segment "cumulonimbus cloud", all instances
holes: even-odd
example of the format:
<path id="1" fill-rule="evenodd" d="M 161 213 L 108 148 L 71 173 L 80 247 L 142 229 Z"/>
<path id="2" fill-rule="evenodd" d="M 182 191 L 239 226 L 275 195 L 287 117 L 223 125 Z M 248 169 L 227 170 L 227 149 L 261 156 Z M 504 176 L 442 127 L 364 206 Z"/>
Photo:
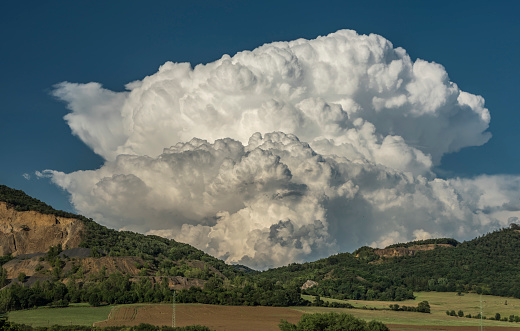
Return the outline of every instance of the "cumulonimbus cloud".
<path id="1" fill-rule="evenodd" d="M 518 217 L 517 199 L 519 181 L 498 176 L 448 180 L 436 179 L 431 167 L 439 163 L 444 154 L 488 142 L 490 116 L 482 97 L 462 91 L 451 81 L 441 65 L 420 60 L 412 61 L 405 51 L 378 35 L 358 35 L 355 31 L 344 30 L 316 39 L 272 43 L 193 68 L 187 63 L 165 63 L 156 74 L 128 84 L 126 92 L 111 92 L 97 83 L 79 84 L 65 82 L 57 85 L 53 95 L 66 102 L 71 112 L 65 117 L 73 133 L 107 161 L 100 169 L 67 173 L 47 171 L 55 183 L 68 191 L 77 210 L 110 226 L 164 235 L 196 246 L 231 263 L 241 263 L 260 268 L 316 258 L 341 250 L 350 250 L 366 244 L 376 245 L 440 235 L 466 238 L 505 224 L 510 217 Z M 487 182 L 494 182 L 494 191 L 486 191 Z"/>

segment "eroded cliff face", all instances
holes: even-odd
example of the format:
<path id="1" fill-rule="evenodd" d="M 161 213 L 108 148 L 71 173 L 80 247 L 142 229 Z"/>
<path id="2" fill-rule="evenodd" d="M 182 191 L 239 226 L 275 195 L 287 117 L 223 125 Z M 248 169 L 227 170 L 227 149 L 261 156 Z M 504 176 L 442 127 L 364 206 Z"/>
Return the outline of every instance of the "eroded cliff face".
<path id="1" fill-rule="evenodd" d="M 448 244 L 426 244 L 424 245 L 420 245 L 412 246 L 407 248 L 403 247 L 390 248 L 382 249 L 375 249 L 374 252 L 377 255 L 381 257 L 393 257 L 410 256 L 414 256 L 417 252 L 422 251 L 426 251 L 435 249 L 437 247 L 455 247 Z"/>
<path id="2" fill-rule="evenodd" d="M 19 212 L 10 207 L 4 202 L 0 202 L 0 256 L 11 254 L 15 256 L 23 254 L 27 254 L 43 252 L 47 252 L 49 247 L 61 244 L 63 248 L 67 247 L 72 248 L 78 247 L 82 240 L 82 234 L 85 228 L 83 222 L 77 219 L 67 218 L 30 211 Z"/>

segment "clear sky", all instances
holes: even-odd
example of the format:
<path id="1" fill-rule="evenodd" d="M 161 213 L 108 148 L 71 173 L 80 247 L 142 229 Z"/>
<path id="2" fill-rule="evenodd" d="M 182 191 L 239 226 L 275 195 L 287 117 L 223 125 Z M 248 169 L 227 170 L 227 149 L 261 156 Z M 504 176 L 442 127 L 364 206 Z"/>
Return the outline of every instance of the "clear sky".
<path id="1" fill-rule="evenodd" d="M 68 112 L 67 104 L 51 95 L 55 84 L 65 81 L 77 83 L 99 82 L 105 89 L 123 92 L 125 84 L 152 75 L 167 61 L 196 64 L 213 62 L 226 54 L 232 55 L 244 50 L 252 50 L 266 43 L 295 40 L 299 38 L 312 39 L 343 29 L 351 29 L 360 34 L 377 33 L 407 51 L 413 62 L 418 58 L 441 64 L 461 90 L 483 97 L 491 115 L 489 130 L 493 136 L 486 144 L 463 149 L 459 152 L 445 155 L 434 171 L 441 178 L 469 178 L 484 174 L 520 174 L 520 168 L 520 113 L 517 99 L 520 88 L 520 19 L 520 3 L 515 1 L 203 1 L 5 1 L 0 3 L 1 69 L 0 93 L 3 101 L 0 110 L 0 138 L 2 149 L 0 161 L 0 183 L 21 190 L 59 209 L 73 211 L 68 192 L 51 183 L 49 179 L 36 177 L 34 172 L 51 169 L 68 173 L 79 170 L 98 169 L 105 161 L 73 134 L 63 118 Z"/>

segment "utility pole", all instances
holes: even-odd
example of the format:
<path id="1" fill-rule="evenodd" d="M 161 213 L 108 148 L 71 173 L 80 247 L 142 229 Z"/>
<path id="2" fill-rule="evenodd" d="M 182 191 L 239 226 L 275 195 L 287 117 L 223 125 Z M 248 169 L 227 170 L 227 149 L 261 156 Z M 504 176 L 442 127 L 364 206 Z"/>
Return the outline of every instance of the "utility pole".
<path id="1" fill-rule="evenodd" d="M 176 293 L 174 288 L 173 292 L 172 309 L 172 327 L 176 327 L 176 320 L 175 316 L 176 312 L 175 305 L 175 295 Z"/>
<path id="2" fill-rule="evenodd" d="M 483 313 L 482 296 L 482 292 L 480 295 L 480 321 L 481 319 L 480 324 L 480 330 L 483 331 Z"/>

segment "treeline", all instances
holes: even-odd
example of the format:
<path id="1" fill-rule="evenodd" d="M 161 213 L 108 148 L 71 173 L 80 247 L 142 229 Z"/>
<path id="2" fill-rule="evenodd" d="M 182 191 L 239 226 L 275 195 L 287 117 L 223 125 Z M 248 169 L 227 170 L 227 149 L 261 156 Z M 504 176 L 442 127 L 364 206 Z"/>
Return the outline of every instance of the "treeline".
<path id="1" fill-rule="evenodd" d="M 293 324 L 283 320 L 279 325 L 280 331 L 302 331 L 313 330 L 317 331 L 334 330 L 345 330 L 368 331 L 389 331 L 388 327 L 382 323 L 374 320 L 369 322 L 344 313 L 330 313 L 324 314 L 316 313 L 314 314 L 304 314 L 297 324 Z"/>
<path id="2" fill-rule="evenodd" d="M 119 273 L 113 273 L 105 277 L 100 275 L 104 279 L 98 279 L 94 281 L 86 283 L 82 283 L 70 282 L 66 285 L 59 281 L 54 281 L 48 280 L 41 282 L 37 281 L 31 286 L 25 286 L 17 283 L 0 291 L 0 312 L 32 308 L 41 306 L 62 307 L 68 306 L 71 303 L 87 302 L 94 306 L 98 306 L 102 304 L 117 304 L 147 302 L 156 302 L 171 301 L 172 293 L 168 288 L 168 284 L 165 280 L 159 284 L 152 284 L 148 277 L 143 277 L 137 282 L 131 282 L 129 276 L 124 276 Z"/>
<path id="3" fill-rule="evenodd" d="M 15 331 L 117 331 L 121 330 L 130 331 L 211 331 L 213 330 L 205 326 L 197 325 L 181 327 L 156 326 L 148 324 L 142 323 L 136 326 L 120 326 L 98 327 L 79 325 L 54 325 L 46 327 L 33 327 L 29 325 L 13 323 L 8 321 L 4 316 L 0 316 L 0 330 Z"/>
<path id="4" fill-rule="evenodd" d="M 16 283 L 0 291 L 0 312 L 32 308 L 41 306 L 60 307 L 65 307 L 72 303 L 87 302 L 93 306 L 108 304 L 124 304 L 150 302 L 154 303 L 167 302 L 172 302 L 174 292 L 170 290 L 168 278 L 164 277 L 160 283 L 153 283 L 150 277 L 139 277 L 137 281 L 133 281 L 129 276 L 117 272 L 106 275 L 104 268 L 95 277 L 91 277 L 87 283 L 70 281 L 66 284 L 58 280 L 54 281 L 48 280 L 42 282 L 37 281 L 31 287 Z M 288 288 L 271 281 L 265 281 L 254 283 L 237 278 L 238 285 L 227 281 L 213 276 L 205 285 L 203 289 L 194 287 L 176 292 L 176 302 L 230 305 L 295 306 L 310 304 L 301 298 L 301 294 L 298 288 Z"/>
<path id="5" fill-rule="evenodd" d="M 221 285 L 208 287 L 208 283 L 203 289 L 192 287 L 187 290 L 182 290 L 176 293 L 176 301 L 183 303 L 197 303 L 227 305 L 266 306 L 295 306 L 310 305 L 310 302 L 301 298 L 301 294 L 298 288 L 286 288 L 274 282 L 264 282 L 259 284 L 249 284 L 243 287 L 226 287 Z"/>
<path id="6" fill-rule="evenodd" d="M 457 247 L 460 243 L 456 240 L 451 238 L 433 238 L 435 239 L 430 239 L 413 241 L 405 243 L 398 243 L 387 246 L 385 249 L 396 248 L 402 247 L 407 248 L 415 246 L 424 245 L 429 245 L 433 244 L 436 245 L 445 244 Z"/>
<path id="7" fill-rule="evenodd" d="M 4 201 L 13 208 L 18 211 L 35 211 L 44 214 L 50 214 L 62 217 L 79 219 L 84 220 L 88 220 L 83 216 L 55 209 L 50 206 L 39 200 L 29 196 L 24 192 L 20 190 L 16 190 L 8 187 L 4 185 L 0 185 L 0 201 Z"/>
<path id="8" fill-rule="evenodd" d="M 416 307 L 410 306 L 404 306 L 406 305 L 401 306 L 398 304 L 393 304 L 389 305 L 389 309 L 396 311 L 408 311 L 415 312 L 430 313 L 431 309 L 431 308 L 428 301 L 421 301 Z"/>
<path id="9" fill-rule="evenodd" d="M 447 310 L 445 314 L 449 316 L 460 317 L 479 319 L 484 319 L 511 322 L 511 323 L 516 322 L 516 323 L 520 322 L 520 316 L 514 315 L 509 315 L 509 317 L 504 316 L 502 317 L 500 313 L 495 313 L 495 315 L 493 316 L 487 317 L 483 314 L 482 317 L 480 313 L 474 315 L 468 314 L 465 315 L 463 311 L 461 309 L 457 312 L 454 311 L 456 310 Z"/>

